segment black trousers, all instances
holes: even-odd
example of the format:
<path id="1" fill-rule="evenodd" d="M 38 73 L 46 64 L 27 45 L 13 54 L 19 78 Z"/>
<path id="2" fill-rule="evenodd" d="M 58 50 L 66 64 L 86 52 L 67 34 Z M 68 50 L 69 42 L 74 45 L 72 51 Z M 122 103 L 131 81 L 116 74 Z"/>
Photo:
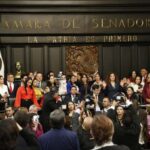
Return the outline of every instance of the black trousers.
<path id="1" fill-rule="evenodd" d="M 21 103 L 21 107 L 25 107 L 29 109 L 29 107 L 33 104 L 32 100 L 28 99 L 30 100 L 23 100 L 22 98 Z"/>

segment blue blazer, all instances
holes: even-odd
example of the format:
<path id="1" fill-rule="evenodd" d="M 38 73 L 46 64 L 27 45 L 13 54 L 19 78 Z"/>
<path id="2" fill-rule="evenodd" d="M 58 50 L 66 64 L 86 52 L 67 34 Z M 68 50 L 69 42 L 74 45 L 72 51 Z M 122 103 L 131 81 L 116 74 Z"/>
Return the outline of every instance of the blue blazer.
<path id="1" fill-rule="evenodd" d="M 79 150 L 79 143 L 76 133 L 72 131 L 70 131 L 64 128 L 60 128 L 62 129 L 52 129 L 41 136 L 39 137 L 40 147 L 41 145 L 41 150 Z"/>

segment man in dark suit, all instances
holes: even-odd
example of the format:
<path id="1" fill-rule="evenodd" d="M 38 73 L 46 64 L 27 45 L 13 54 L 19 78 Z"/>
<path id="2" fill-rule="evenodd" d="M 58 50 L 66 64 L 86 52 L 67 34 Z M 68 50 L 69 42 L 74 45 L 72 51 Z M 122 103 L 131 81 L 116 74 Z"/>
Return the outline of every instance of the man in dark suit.
<path id="1" fill-rule="evenodd" d="M 38 87 L 43 89 L 44 91 L 47 85 L 45 81 L 43 81 L 43 74 L 41 72 L 37 72 L 36 76 L 35 77 L 38 82 Z"/>
<path id="2" fill-rule="evenodd" d="M 99 106 L 101 110 L 102 106 L 102 102 L 104 97 L 104 95 L 102 91 L 102 87 L 99 85 L 96 84 L 92 86 L 92 94 L 91 95 L 87 95 L 85 101 L 85 107 L 89 109 L 95 109 L 96 108 L 95 101 L 99 102 L 98 103 L 98 107 Z"/>
<path id="3" fill-rule="evenodd" d="M 12 73 L 8 73 L 7 76 L 7 80 L 6 84 L 8 88 L 9 96 L 9 102 L 12 107 L 14 102 L 14 101 L 16 97 L 16 95 L 19 85 L 18 84 L 14 82 L 14 75 Z"/>
<path id="4" fill-rule="evenodd" d="M 76 86 L 72 86 L 71 89 L 70 93 L 66 95 L 65 99 L 64 100 L 65 105 L 66 104 L 71 101 L 75 103 L 75 104 L 79 104 L 81 102 L 81 98 L 77 91 L 77 87 Z"/>
<path id="5" fill-rule="evenodd" d="M 77 106 L 79 106 L 81 102 L 82 98 L 81 100 L 81 97 L 79 93 L 78 95 L 77 88 L 76 86 L 72 86 L 71 89 L 70 93 L 68 93 L 62 101 L 62 108 L 66 114 L 66 112 L 68 103 L 71 102 L 72 102 Z"/>
<path id="6" fill-rule="evenodd" d="M 41 150 L 51 150 L 49 149 L 56 150 L 79 150 L 79 144 L 78 139 L 76 133 L 65 129 L 64 127 L 64 123 L 65 115 L 63 111 L 58 109 L 55 109 L 50 115 L 50 121 L 52 128 L 52 129 L 40 137 L 39 140 L 41 146 Z"/>
<path id="7" fill-rule="evenodd" d="M 52 91 L 54 92 L 49 92 L 44 95 L 43 105 L 42 107 L 42 111 L 40 116 L 40 120 L 43 126 L 44 132 L 46 132 L 50 129 L 49 118 L 49 114 L 56 109 L 59 109 L 61 106 L 61 99 L 58 98 L 60 98 L 57 91 Z"/>

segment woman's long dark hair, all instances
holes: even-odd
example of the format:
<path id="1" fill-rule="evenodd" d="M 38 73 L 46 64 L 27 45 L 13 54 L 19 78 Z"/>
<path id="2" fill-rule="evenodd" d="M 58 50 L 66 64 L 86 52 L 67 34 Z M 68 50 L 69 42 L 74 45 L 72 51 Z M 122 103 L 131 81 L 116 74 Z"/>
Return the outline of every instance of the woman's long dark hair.
<path id="1" fill-rule="evenodd" d="M 19 134 L 19 131 L 15 121 L 11 119 L 8 119 L 0 121 L 0 149 L 3 150 L 15 150 L 16 146 L 16 141 Z"/>
<path id="2" fill-rule="evenodd" d="M 24 87 L 27 95 L 27 84 L 30 79 L 32 82 L 32 78 L 27 78 L 24 83 Z M 32 87 L 33 81 L 29 87 L 32 89 Z"/>
<path id="3" fill-rule="evenodd" d="M 110 79 L 111 74 L 114 74 L 115 78 L 115 83 L 119 83 L 119 80 L 117 75 L 113 72 L 112 72 L 108 74 L 106 78 L 106 82 L 109 86 L 111 84 Z"/>

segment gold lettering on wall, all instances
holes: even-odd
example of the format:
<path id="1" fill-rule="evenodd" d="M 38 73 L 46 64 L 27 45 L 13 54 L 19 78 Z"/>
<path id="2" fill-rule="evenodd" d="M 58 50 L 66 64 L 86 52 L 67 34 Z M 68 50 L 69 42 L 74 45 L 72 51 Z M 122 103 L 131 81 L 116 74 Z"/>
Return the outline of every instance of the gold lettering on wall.
<path id="1" fill-rule="evenodd" d="M 17 21 L 15 19 L 14 21 L 14 25 L 16 29 L 19 29 L 19 25 Z"/>
<path id="2" fill-rule="evenodd" d="M 128 18 L 127 21 L 127 25 L 129 28 L 133 28 L 135 26 L 135 22 L 134 19 L 130 18 Z"/>
<path id="3" fill-rule="evenodd" d="M 30 20 L 28 20 L 25 26 L 27 28 L 32 29 L 32 21 Z"/>
<path id="4" fill-rule="evenodd" d="M 9 20 L 10 19 L 2 19 L 1 24 L 0 22 L 1 31 L 3 28 L 9 31 L 13 31 L 14 30 L 19 32 L 29 30 L 33 32 L 40 31 L 38 30 L 42 31 L 42 30 L 51 32 L 53 30 L 57 32 L 59 31 L 64 33 L 68 30 L 70 33 L 72 28 L 74 33 L 76 31 L 81 31 L 81 33 L 85 33 L 89 31 L 94 33 L 104 31 L 99 29 L 105 29 L 106 32 L 108 28 L 109 29 L 110 29 L 114 32 L 117 32 L 117 29 L 123 29 L 122 31 L 123 33 L 124 29 L 135 29 L 136 32 L 138 28 L 139 29 L 146 29 L 150 28 L 150 18 L 143 18 L 145 19 L 139 18 L 111 18 L 105 17 L 107 18 L 101 17 L 95 17 L 86 19 L 86 21 L 80 21 L 80 18 L 76 18 L 59 18 L 57 21 L 51 19 L 53 18 L 42 20 L 39 18 L 29 19 L 23 20 L 22 18 Z M 130 31 L 131 30 L 127 30 L 129 34 Z M 110 30 L 108 30 L 109 33 Z M 115 31 L 113 30 L 116 29 Z"/>
<path id="5" fill-rule="evenodd" d="M 111 27 L 109 23 L 107 22 L 110 22 L 106 19 L 103 18 L 100 20 L 101 28 L 110 28 Z"/>
<path id="6" fill-rule="evenodd" d="M 93 18 L 92 21 L 93 24 L 93 28 L 98 28 L 99 26 L 99 25 L 96 18 Z"/>
<path id="7" fill-rule="evenodd" d="M 144 21 L 142 19 L 138 19 L 137 18 L 136 23 L 138 27 L 138 28 L 142 28 L 144 24 Z"/>
<path id="8" fill-rule="evenodd" d="M 72 22 L 72 27 L 73 29 L 77 29 L 80 28 L 78 24 L 78 20 L 77 19 L 73 19 Z"/>
<path id="9" fill-rule="evenodd" d="M 150 19 L 147 19 L 146 22 L 147 27 L 150 27 Z"/>
<path id="10" fill-rule="evenodd" d="M 119 26 L 117 27 L 122 28 L 126 28 L 126 27 L 125 23 L 123 19 L 121 19 L 119 23 Z"/>
<path id="11" fill-rule="evenodd" d="M 85 39 L 86 42 L 95 42 L 95 36 L 86 36 Z"/>
<path id="12" fill-rule="evenodd" d="M 137 18 L 138 19 L 129 18 L 123 19 L 125 18 L 119 18 L 121 19 L 116 18 L 112 19 L 113 18 L 107 19 L 109 18 L 94 18 L 91 20 L 92 26 L 90 26 L 94 29 L 102 28 L 106 29 L 113 28 L 117 28 L 115 29 L 120 28 L 124 29 L 137 28 L 150 28 L 150 20 L 149 18 L 145 19 Z"/>
<path id="13" fill-rule="evenodd" d="M 75 36 L 73 36 L 73 38 L 72 42 L 77 42 L 77 40 Z"/>
<path id="14" fill-rule="evenodd" d="M 68 29 L 70 26 L 70 21 L 67 19 L 63 19 L 62 23 L 62 27 L 65 29 Z"/>
<path id="15" fill-rule="evenodd" d="M 34 36 L 36 37 L 32 37 L 28 36 L 27 39 L 28 43 L 38 43 L 38 37 Z"/>
<path id="16" fill-rule="evenodd" d="M 62 28 L 67 29 L 79 29 L 80 27 L 78 24 L 78 20 L 74 18 L 72 19 L 63 19 L 62 22 Z"/>
<path id="17" fill-rule="evenodd" d="M 50 23 L 47 19 L 44 24 L 44 27 L 48 29 L 50 28 Z"/>
<path id="18" fill-rule="evenodd" d="M 42 42 L 47 43 L 89 43 L 106 42 L 112 42 L 110 43 L 117 42 L 135 42 L 139 41 L 138 36 L 136 35 L 107 35 L 103 36 L 81 36 L 83 37 L 79 36 L 45 36 L 47 37 L 39 36 L 30 36 L 32 37 L 28 36 L 27 39 L 28 43 L 44 43 Z"/>
<path id="19" fill-rule="evenodd" d="M 42 28 L 41 23 L 37 18 L 34 23 L 35 23 L 35 29 L 39 29 L 38 30 Z"/>
<path id="20" fill-rule="evenodd" d="M 113 28 L 111 27 L 117 28 L 117 19 L 111 20 L 113 19 L 109 19 L 110 26 L 108 27 Z"/>
<path id="21" fill-rule="evenodd" d="M 104 38 L 103 42 L 137 42 L 138 41 L 138 37 L 135 35 L 131 36 L 133 35 L 111 35 L 107 36 L 104 36 Z"/>
<path id="22" fill-rule="evenodd" d="M 10 28 L 9 23 L 7 20 L 5 21 L 4 22 L 4 27 L 8 29 Z"/>

